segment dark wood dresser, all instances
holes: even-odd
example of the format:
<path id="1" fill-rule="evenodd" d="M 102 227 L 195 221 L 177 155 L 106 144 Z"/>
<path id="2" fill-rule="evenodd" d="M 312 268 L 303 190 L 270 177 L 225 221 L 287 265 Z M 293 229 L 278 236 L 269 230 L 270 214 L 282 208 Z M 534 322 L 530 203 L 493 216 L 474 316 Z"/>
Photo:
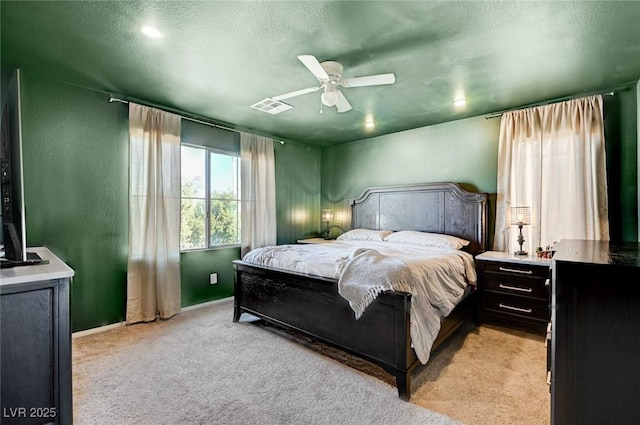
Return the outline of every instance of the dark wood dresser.
<path id="1" fill-rule="evenodd" d="M 640 243 L 613 244 L 601 241 L 571 240 L 561 240 L 555 247 L 556 251 L 553 259 L 551 357 L 551 412 L 552 424 L 563 425 L 615 424 L 619 425 L 640 423 L 640 316 Z"/>
<path id="2" fill-rule="evenodd" d="M 28 248 L 49 263 L 1 269 L 0 285 L 0 424 L 5 425 L 59 425 L 71 425 L 73 421 L 70 290 L 72 276 L 76 273 L 45 247 Z"/>

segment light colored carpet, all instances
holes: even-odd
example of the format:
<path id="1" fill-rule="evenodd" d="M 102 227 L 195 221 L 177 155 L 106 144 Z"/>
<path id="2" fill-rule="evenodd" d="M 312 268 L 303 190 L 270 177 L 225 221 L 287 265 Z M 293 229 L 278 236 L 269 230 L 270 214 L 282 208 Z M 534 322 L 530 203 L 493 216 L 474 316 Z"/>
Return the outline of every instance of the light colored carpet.
<path id="1" fill-rule="evenodd" d="M 294 333 L 283 332 L 261 322 L 232 323 L 232 301 L 228 300 L 181 314 L 169 320 L 125 327 L 73 339 L 74 424 L 125 424 L 332 424 L 536 424 L 549 423 L 549 400 L 545 377 L 545 351 L 542 337 L 485 326 L 475 328 L 471 323 L 433 354 L 430 364 L 415 371 L 413 378 L 413 395 L 410 403 L 400 401 L 392 378 L 378 367 Z"/>
<path id="2" fill-rule="evenodd" d="M 476 327 L 471 324 L 463 329 L 445 346 L 434 355 L 427 366 L 418 371 L 414 376 L 412 402 L 424 407 L 450 416 L 466 424 L 489 425 L 498 424 L 541 425 L 550 423 L 550 398 L 549 387 L 546 383 L 546 350 L 543 336 L 530 334 L 526 332 L 485 325 Z"/>

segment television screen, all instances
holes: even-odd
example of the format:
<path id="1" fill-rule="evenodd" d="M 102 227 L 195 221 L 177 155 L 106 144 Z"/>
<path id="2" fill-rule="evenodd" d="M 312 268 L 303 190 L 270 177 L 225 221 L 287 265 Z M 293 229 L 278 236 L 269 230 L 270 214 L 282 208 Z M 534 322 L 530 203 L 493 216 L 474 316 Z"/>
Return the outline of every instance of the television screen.
<path id="1" fill-rule="evenodd" d="M 0 161 L 1 181 L 1 210 L 2 238 L 0 242 L 2 249 L 3 265 L 10 261 L 17 262 L 26 261 L 26 236 L 23 197 L 22 166 L 20 92 L 20 75 L 18 70 L 5 67 L 1 67 L 2 120 L 1 127 Z"/>

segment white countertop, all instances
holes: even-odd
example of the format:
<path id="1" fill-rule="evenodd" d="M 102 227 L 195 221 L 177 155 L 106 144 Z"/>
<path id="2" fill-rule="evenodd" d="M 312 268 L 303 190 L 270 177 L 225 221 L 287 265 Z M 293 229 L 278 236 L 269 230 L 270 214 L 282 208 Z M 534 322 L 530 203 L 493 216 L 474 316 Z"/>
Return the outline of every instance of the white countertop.
<path id="1" fill-rule="evenodd" d="M 301 239 L 297 240 L 297 243 L 306 244 L 320 244 L 324 243 L 335 242 L 335 239 L 326 239 L 318 237 L 316 238 Z"/>
<path id="2" fill-rule="evenodd" d="M 64 263 L 49 250 L 45 247 L 33 247 L 27 248 L 27 252 L 32 252 L 37 254 L 43 259 L 49 260 L 49 264 L 41 264 L 26 266 L 19 266 L 0 269 L 0 285 L 7 285 L 28 282 L 32 282 L 63 278 L 69 278 L 74 276 L 74 270 Z"/>
<path id="3" fill-rule="evenodd" d="M 552 259 L 546 258 L 538 258 L 535 254 L 531 254 L 523 256 L 516 255 L 511 253 L 494 251 L 487 251 L 475 256 L 476 260 L 495 261 L 507 262 L 517 264 L 542 265 L 552 266 Z"/>

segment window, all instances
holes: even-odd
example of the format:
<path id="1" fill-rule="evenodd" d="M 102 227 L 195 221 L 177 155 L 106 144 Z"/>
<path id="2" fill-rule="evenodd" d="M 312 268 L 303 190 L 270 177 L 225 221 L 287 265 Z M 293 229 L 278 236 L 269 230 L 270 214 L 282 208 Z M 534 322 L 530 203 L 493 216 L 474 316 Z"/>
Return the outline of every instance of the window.
<path id="1" fill-rule="evenodd" d="M 231 154 L 225 154 L 206 147 L 193 146 L 183 144 L 181 148 L 181 250 L 203 249 L 222 246 L 240 245 L 240 182 L 239 157 Z"/>

